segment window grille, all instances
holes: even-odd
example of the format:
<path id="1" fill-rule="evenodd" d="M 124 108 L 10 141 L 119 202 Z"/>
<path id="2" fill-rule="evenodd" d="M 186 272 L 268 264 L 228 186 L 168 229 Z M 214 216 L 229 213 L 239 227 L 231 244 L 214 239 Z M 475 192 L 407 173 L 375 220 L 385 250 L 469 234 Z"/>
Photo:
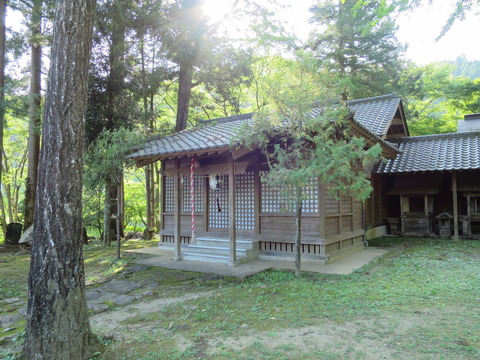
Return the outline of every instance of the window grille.
<path id="1" fill-rule="evenodd" d="M 272 186 L 266 182 L 262 181 L 261 184 L 261 213 L 279 213 L 294 212 L 295 207 L 293 195 L 290 199 L 286 193 L 287 188 L 284 186 Z M 302 203 L 302 212 L 307 213 L 318 213 L 318 180 L 314 177 L 309 177 L 309 184 L 303 188 L 303 194 L 305 198 Z M 265 172 L 261 172 L 261 176 L 267 173 Z"/>
<path id="2" fill-rule="evenodd" d="M 203 212 L 203 198 L 205 178 L 201 175 L 194 175 L 194 203 L 195 213 L 199 213 Z M 183 207 L 182 212 L 191 214 L 191 197 L 190 181 L 190 177 L 184 176 L 183 179 Z"/>
<path id="3" fill-rule="evenodd" d="M 254 211 L 255 207 L 254 182 L 254 172 L 246 172 L 248 173 L 240 174 L 236 175 L 236 225 L 237 229 L 254 229 Z"/>
<path id="4" fill-rule="evenodd" d="M 302 211 L 306 213 L 318 213 L 318 179 L 314 177 L 309 177 L 309 184 L 305 187 L 304 187 L 303 191 L 305 198 L 302 204 Z"/>
<path id="5" fill-rule="evenodd" d="M 164 189 L 165 187 L 165 197 L 164 212 L 169 213 L 173 213 L 174 211 L 174 184 L 175 178 L 171 177 L 164 177 L 165 184 Z"/>

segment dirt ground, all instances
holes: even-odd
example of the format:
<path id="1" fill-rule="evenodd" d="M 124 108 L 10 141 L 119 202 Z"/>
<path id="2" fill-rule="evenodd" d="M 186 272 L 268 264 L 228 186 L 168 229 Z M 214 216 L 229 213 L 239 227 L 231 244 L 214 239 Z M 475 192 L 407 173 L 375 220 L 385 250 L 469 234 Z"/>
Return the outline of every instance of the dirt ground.
<path id="1" fill-rule="evenodd" d="M 404 360 L 421 359 L 436 359 L 436 357 L 413 356 L 410 348 L 404 353 L 398 350 L 399 344 L 409 348 L 409 340 L 418 340 L 413 338 L 419 329 L 435 326 L 436 321 L 442 317 L 460 315 L 465 309 L 460 308 L 451 310 L 431 308 L 427 311 L 415 312 L 406 317 L 404 313 L 391 313 L 387 316 L 369 317 L 338 323 L 325 319 L 319 325 L 263 331 L 251 329 L 245 324 L 240 326 L 241 334 L 210 336 L 201 341 L 202 354 L 199 358 L 215 358 L 223 353 L 238 354 L 239 358 L 243 358 L 241 354 L 257 348 L 272 354 L 281 349 L 288 359 L 310 358 L 311 354 L 320 354 L 318 359 L 331 359 L 335 360 L 352 359 L 367 359 L 372 360 L 393 359 Z M 181 332 L 175 332 L 171 330 L 175 325 L 172 321 L 167 328 L 160 328 L 155 325 L 144 325 L 136 320 L 129 324 L 129 318 L 137 318 L 162 311 L 165 307 L 175 304 L 184 304 L 190 300 L 213 296 L 218 291 L 191 293 L 175 298 L 159 299 L 126 306 L 118 309 L 101 313 L 91 317 L 92 328 L 96 333 L 121 342 L 132 338 L 132 334 L 139 332 L 153 332 L 159 337 L 169 337 L 176 345 L 178 351 L 183 352 L 190 348 L 198 347 L 198 340 L 187 339 Z M 328 354 L 350 354 L 345 357 L 328 356 Z M 456 360 L 474 360 L 469 358 L 457 357 Z"/>

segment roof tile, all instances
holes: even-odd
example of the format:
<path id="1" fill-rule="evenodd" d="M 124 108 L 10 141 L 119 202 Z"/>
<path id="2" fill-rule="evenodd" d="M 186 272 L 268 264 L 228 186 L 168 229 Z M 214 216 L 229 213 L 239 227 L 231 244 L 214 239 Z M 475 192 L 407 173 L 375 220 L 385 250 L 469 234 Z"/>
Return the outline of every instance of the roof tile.
<path id="1" fill-rule="evenodd" d="M 467 170 L 480 169 L 480 132 L 472 132 L 468 133 L 455 133 L 402 138 L 390 141 L 397 144 L 402 153 L 399 154 L 396 159 L 391 159 L 378 165 L 376 172 L 378 174 L 386 174 L 416 172 L 426 172 L 452 170 Z"/>

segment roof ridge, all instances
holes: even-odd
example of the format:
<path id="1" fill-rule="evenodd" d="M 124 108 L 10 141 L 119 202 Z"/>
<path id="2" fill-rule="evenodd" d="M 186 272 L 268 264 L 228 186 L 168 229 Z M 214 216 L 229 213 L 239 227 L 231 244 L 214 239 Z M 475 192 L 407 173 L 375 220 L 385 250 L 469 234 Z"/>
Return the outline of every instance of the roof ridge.
<path id="1" fill-rule="evenodd" d="M 418 141 L 426 139 L 433 139 L 438 138 L 436 139 L 445 138 L 465 137 L 470 136 L 478 136 L 480 135 L 480 131 L 472 131 L 470 132 L 461 132 L 449 133 L 433 134 L 417 136 L 404 137 L 400 138 L 393 139 L 389 139 L 389 141 L 393 142 L 412 141 Z"/>
<path id="2" fill-rule="evenodd" d="M 166 135 L 155 135 L 148 138 L 144 141 L 147 142 L 162 139 L 167 137 L 171 137 L 191 132 L 194 132 L 201 129 L 202 125 L 211 125 L 215 123 L 225 123 L 238 120 L 247 119 L 253 116 L 253 112 L 245 114 L 233 115 L 228 117 L 218 118 L 207 120 L 200 120 L 199 124 L 193 127 L 182 130 L 178 132 L 174 132 L 170 134 Z"/>
<path id="3" fill-rule="evenodd" d="M 360 99 L 350 100 L 346 101 L 346 104 L 349 105 L 354 105 L 360 103 L 369 102 L 387 99 L 393 98 L 397 98 L 401 99 L 401 96 L 394 94 L 386 94 L 388 95 L 384 95 L 373 97 Z"/>
<path id="4" fill-rule="evenodd" d="M 239 120 L 245 119 L 249 118 L 253 116 L 254 112 L 249 113 L 234 115 L 226 117 L 212 119 L 206 120 L 200 120 L 199 124 L 203 125 L 203 124 L 207 125 L 213 123 L 222 123 Z M 197 125 L 196 127 L 190 129 L 194 129 L 198 127 Z"/>

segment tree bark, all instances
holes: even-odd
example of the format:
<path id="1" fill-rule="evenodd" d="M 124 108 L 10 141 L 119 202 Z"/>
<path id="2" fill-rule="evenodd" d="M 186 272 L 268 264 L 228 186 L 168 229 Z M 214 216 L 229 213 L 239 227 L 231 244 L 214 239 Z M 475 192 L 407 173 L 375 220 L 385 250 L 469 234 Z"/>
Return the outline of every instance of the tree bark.
<path id="1" fill-rule="evenodd" d="M 297 277 L 301 275 L 301 237 L 302 215 L 302 189 L 299 187 L 297 187 L 296 192 L 296 206 L 295 221 L 296 225 L 295 234 L 295 249 L 294 253 L 295 259 L 295 274 Z"/>
<path id="2" fill-rule="evenodd" d="M 3 168 L 3 133 L 5 118 L 5 69 L 6 47 L 6 28 L 5 24 L 6 12 L 6 0 L 0 0 L 0 188 L 2 187 L 3 181 L 2 166 Z M 3 218 L 2 225 L 5 236 L 6 227 L 5 218 Z"/>
<path id="3" fill-rule="evenodd" d="M 175 131 L 178 132 L 186 129 L 188 118 L 188 112 L 189 104 L 191 96 L 191 90 L 193 86 L 192 81 L 192 74 L 193 70 L 191 65 L 187 64 L 180 64 L 179 77 L 179 84 L 177 100 L 177 109 L 176 126 Z"/>
<path id="4" fill-rule="evenodd" d="M 40 137 L 39 128 L 41 121 L 40 113 L 41 105 L 41 69 L 42 59 L 41 48 L 37 38 L 41 33 L 42 7 L 43 0 L 35 0 L 33 4 L 31 24 L 31 30 L 32 34 L 31 43 L 31 66 L 29 120 L 28 157 L 28 173 L 26 181 L 24 220 L 24 230 L 33 225 L 35 200 L 38 172 L 38 166 L 40 147 Z"/>
<path id="5" fill-rule="evenodd" d="M 92 40 L 92 32 L 95 9 L 95 0 L 57 0 L 49 77 L 44 114 L 43 134 L 44 138 L 40 155 L 37 196 L 35 208 L 34 233 L 29 278 L 28 310 L 23 359 L 88 359 L 95 342 L 90 329 L 86 304 L 84 267 L 82 249 L 82 186 L 83 150 L 89 60 Z"/>

